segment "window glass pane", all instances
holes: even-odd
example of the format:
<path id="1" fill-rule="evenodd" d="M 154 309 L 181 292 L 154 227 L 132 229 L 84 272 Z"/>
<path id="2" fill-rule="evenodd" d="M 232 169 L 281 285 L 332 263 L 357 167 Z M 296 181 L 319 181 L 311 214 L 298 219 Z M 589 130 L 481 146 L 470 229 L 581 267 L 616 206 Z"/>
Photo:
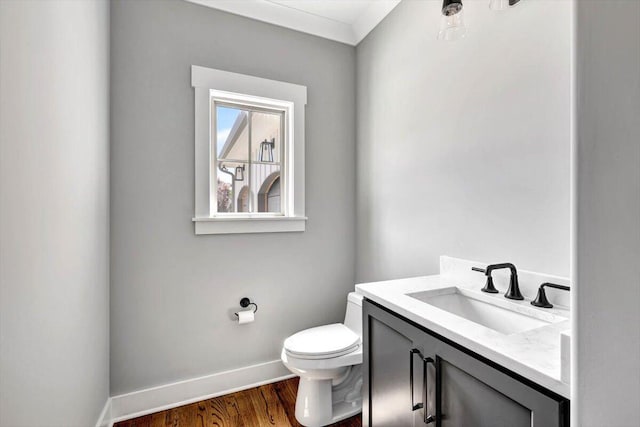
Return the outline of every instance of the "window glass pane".
<path id="1" fill-rule="evenodd" d="M 231 181 L 228 176 L 222 173 L 218 172 L 217 179 L 217 212 L 233 212 L 233 200 L 231 186 Z"/>
<path id="2" fill-rule="evenodd" d="M 249 151 L 248 120 L 248 111 L 219 105 L 215 108 L 217 116 L 216 121 L 217 142 L 216 153 L 219 159 L 224 159 L 234 161 L 248 161 Z"/>
<path id="3" fill-rule="evenodd" d="M 282 140 L 281 123 L 282 113 L 251 112 L 251 143 L 252 161 L 263 163 L 272 163 L 279 164 L 281 160 L 281 150 Z"/>
<path id="4" fill-rule="evenodd" d="M 252 180 L 255 184 L 257 191 L 255 207 L 255 212 L 261 212 L 282 213 L 281 198 L 281 188 L 280 165 L 274 164 L 257 163 L 252 165 Z"/>
<path id="5" fill-rule="evenodd" d="M 220 159 L 218 163 L 217 195 L 218 205 L 217 204 L 218 212 L 224 213 L 235 212 L 249 212 L 250 206 L 250 193 L 247 163 L 225 161 Z"/>

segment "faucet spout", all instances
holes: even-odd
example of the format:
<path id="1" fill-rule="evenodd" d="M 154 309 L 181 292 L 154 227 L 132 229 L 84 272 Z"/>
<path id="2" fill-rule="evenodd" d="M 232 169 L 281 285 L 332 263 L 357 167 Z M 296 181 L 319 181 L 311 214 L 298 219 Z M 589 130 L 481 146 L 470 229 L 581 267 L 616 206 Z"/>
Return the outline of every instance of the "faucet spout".
<path id="1" fill-rule="evenodd" d="M 511 274 L 509 288 L 505 294 L 505 298 L 516 300 L 523 300 L 524 298 L 520 291 L 516 266 L 511 263 L 500 263 L 498 264 L 493 264 L 489 265 L 484 269 L 473 267 L 472 270 L 480 272 L 484 272 L 487 277 L 487 283 L 482 290 L 486 292 L 498 293 L 493 284 L 493 280 L 491 275 L 494 270 L 509 268 Z"/>
<path id="2" fill-rule="evenodd" d="M 512 271 L 509 288 L 505 294 L 505 298 L 516 300 L 523 300 L 524 298 L 520 291 L 517 273 L 514 266 L 514 268 Z"/>

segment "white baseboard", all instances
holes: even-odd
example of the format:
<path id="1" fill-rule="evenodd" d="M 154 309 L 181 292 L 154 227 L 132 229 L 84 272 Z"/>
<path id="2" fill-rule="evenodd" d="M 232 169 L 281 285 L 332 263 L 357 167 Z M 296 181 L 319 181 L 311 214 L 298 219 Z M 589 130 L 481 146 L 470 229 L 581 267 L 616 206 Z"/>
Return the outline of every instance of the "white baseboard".
<path id="1" fill-rule="evenodd" d="M 106 402 L 96 424 L 96 427 L 111 427 L 113 423 L 112 424 L 111 405 L 111 398 L 107 398 Z"/>
<path id="2" fill-rule="evenodd" d="M 273 361 L 177 382 L 133 392 L 111 397 L 109 403 L 109 411 L 111 425 L 116 422 L 192 403 L 294 377 L 287 369 L 279 359 Z M 98 427 L 108 426 L 100 424 Z"/>

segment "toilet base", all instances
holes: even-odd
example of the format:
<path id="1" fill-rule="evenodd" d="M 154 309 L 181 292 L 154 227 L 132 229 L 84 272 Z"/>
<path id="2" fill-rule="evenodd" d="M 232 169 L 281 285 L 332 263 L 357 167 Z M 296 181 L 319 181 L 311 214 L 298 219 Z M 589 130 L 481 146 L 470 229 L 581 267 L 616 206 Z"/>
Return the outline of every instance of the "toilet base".
<path id="1" fill-rule="evenodd" d="M 346 379 L 338 385 L 332 386 L 332 380 L 319 380 L 300 377 L 295 409 L 295 415 L 298 422 L 307 427 L 319 427 L 334 423 L 358 414 L 362 409 L 362 365 L 357 365 L 352 367 Z"/>

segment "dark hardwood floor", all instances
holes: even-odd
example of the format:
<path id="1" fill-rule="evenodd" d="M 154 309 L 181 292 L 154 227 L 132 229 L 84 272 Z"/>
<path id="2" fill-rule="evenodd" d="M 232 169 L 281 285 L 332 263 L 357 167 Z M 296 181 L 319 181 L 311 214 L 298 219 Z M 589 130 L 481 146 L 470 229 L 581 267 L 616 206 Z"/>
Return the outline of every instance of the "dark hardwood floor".
<path id="1" fill-rule="evenodd" d="M 214 426 L 237 427 L 258 427 L 269 426 L 296 427 L 301 426 L 295 419 L 295 404 L 298 382 L 298 377 L 292 379 L 262 386 L 231 394 L 210 399 L 117 423 L 113 427 L 209 427 Z M 361 415 L 333 424 L 333 427 L 361 427 Z"/>

